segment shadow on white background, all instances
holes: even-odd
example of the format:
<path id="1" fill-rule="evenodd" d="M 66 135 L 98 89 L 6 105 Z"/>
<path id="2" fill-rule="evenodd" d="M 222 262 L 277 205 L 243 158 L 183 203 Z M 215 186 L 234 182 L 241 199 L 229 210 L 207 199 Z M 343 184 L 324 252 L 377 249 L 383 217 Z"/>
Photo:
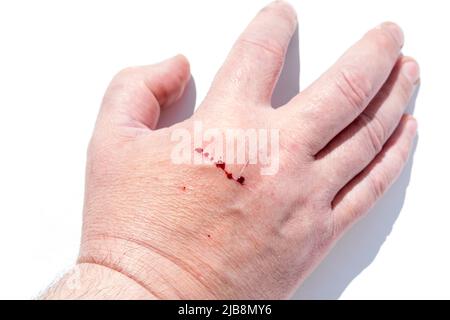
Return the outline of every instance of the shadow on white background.
<path id="1" fill-rule="evenodd" d="M 404 170 L 398 179 L 384 196 L 369 213 L 352 227 L 340 240 L 317 268 L 294 294 L 292 299 L 337 299 L 351 282 L 356 277 L 374 260 L 385 240 L 390 233 L 403 205 L 413 163 L 413 157 L 416 146 L 415 144 L 411 156 Z M 299 92 L 299 79 L 300 69 L 298 28 L 292 38 L 286 56 L 286 60 L 272 98 L 272 105 L 276 108 L 285 104 Z M 195 80 L 191 78 L 181 99 L 173 105 L 162 110 L 158 128 L 164 128 L 187 119 L 193 114 L 196 103 L 196 93 Z M 417 91 L 408 108 L 409 113 L 413 112 Z"/>

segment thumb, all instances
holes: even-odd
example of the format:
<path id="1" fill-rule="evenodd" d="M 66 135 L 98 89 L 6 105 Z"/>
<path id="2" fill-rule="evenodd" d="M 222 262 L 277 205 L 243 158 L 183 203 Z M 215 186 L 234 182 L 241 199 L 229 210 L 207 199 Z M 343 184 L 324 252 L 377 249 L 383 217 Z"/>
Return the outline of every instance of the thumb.
<path id="1" fill-rule="evenodd" d="M 181 96 L 190 77 L 189 63 L 183 55 L 176 56 L 153 65 L 126 68 L 118 73 L 111 82 L 105 94 L 97 123 L 97 125 L 133 127 L 155 129 L 159 118 L 160 108 L 172 103 Z"/>

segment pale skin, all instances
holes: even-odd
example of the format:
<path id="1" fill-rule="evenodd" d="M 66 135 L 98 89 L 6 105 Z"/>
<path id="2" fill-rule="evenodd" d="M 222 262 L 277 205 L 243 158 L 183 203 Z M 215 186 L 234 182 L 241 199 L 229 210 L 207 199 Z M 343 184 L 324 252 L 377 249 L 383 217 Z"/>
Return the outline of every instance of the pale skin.
<path id="1" fill-rule="evenodd" d="M 270 106 L 271 96 L 279 75 L 290 39 L 297 25 L 296 15 L 290 4 L 275 2 L 259 12 L 237 41 L 211 86 L 209 93 L 191 118 L 168 128 L 156 129 L 161 108 L 167 107 L 180 97 L 190 77 L 188 60 L 180 55 L 153 65 L 125 69 L 116 75 L 106 91 L 88 152 L 84 214 L 81 247 L 76 266 L 43 294 L 41 298 L 144 299 L 265 299 L 284 299 L 289 297 L 321 260 L 341 235 L 373 206 L 395 180 L 404 166 L 416 135 L 417 125 L 412 116 L 405 114 L 405 109 L 419 81 L 419 67 L 413 59 L 402 55 L 403 33 L 395 23 L 385 23 L 369 31 L 317 80 L 282 107 L 275 109 Z M 280 128 L 280 164 L 275 175 L 260 175 L 258 163 L 246 167 L 244 186 L 229 179 L 212 164 L 173 164 L 171 132 L 179 127 L 192 131 L 194 121 L 201 121 L 205 127 Z"/>

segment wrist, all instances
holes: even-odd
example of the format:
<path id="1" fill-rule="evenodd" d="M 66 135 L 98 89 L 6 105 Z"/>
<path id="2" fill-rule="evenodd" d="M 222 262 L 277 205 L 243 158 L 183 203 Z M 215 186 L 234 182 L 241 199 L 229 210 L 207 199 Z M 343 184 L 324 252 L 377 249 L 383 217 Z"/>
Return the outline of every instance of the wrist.
<path id="1" fill-rule="evenodd" d="M 152 294 L 138 283 L 125 275 L 117 271 L 101 265 L 92 263 L 78 263 L 59 280 L 45 291 L 39 298 L 42 299 L 103 299 L 157 299 Z"/>
<path id="2" fill-rule="evenodd" d="M 86 237 L 82 243 L 78 261 L 81 263 L 102 265 L 113 270 L 117 270 L 125 277 L 140 285 L 155 299 L 212 299 L 218 297 L 213 293 L 221 288 L 210 279 L 210 273 L 198 264 L 198 260 L 192 264 L 184 261 L 183 255 L 179 252 L 170 254 L 160 249 L 152 248 L 137 241 L 118 237 L 108 237 L 104 236 L 100 239 Z"/>

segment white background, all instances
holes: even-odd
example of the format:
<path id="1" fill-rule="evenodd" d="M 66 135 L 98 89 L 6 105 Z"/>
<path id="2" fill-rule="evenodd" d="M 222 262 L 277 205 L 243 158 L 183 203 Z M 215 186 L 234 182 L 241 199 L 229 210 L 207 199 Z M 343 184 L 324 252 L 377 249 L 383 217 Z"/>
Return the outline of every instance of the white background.
<path id="1" fill-rule="evenodd" d="M 195 82 L 182 102 L 192 106 L 202 100 L 214 75 L 235 39 L 248 22 L 267 1 L 162 1 L 16 1 L 0 1 L 0 135 L 1 139 L 0 176 L 0 298 L 32 298 L 72 264 L 76 257 L 80 233 L 86 148 L 104 90 L 114 73 L 125 66 L 153 63 L 180 52 L 189 58 Z M 300 89 L 304 88 L 329 66 L 346 48 L 367 30 L 385 20 L 395 21 L 403 27 L 406 37 L 404 53 L 415 57 L 421 65 L 421 85 L 414 112 L 419 122 L 419 137 L 413 160 L 395 185 L 370 214 L 353 228 L 337 245 L 329 256 L 296 294 L 295 298 L 450 298 L 450 210 L 449 169 L 450 106 L 448 100 L 450 64 L 448 1 L 343 1 L 291 0 L 299 14 L 299 36 L 291 45 L 283 78 L 283 88 L 278 88 L 275 104 L 295 94 L 298 84 L 298 66 L 301 70 Z M 298 56 L 298 42 L 300 46 L 300 60 Z"/>

